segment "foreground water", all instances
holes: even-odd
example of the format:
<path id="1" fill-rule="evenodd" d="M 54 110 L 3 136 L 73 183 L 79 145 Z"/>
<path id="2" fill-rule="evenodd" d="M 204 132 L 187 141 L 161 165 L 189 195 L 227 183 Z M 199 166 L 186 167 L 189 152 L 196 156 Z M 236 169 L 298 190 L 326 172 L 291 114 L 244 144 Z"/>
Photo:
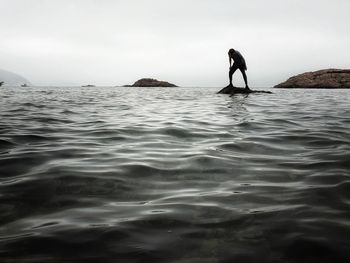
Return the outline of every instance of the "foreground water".
<path id="1" fill-rule="evenodd" d="M 220 89 L 198 88 L 21 88 L 1 87 L 0 95 L 0 262 L 266 262 L 350 262 L 350 118 L 350 90 L 275 90 L 273 95 L 267 94 L 231 97 L 214 93 Z"/>

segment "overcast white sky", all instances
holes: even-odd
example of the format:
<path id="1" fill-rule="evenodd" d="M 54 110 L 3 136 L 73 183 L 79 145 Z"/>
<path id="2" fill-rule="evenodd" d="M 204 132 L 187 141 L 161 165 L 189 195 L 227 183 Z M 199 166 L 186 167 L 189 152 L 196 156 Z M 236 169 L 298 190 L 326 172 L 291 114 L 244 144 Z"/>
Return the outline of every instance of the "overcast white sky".
<path id="1" fill-rule="evenodd" d="M 151 77 L 169 81 L 182 86 L 222 86 L 228 83 L 228 63 L 227 50 L 232 47 L 240 51 L 246 59 L 248 68 L 248 77 L 251 86 L 270 86 L 276 84 L 297 73 L 325 68 L 350 68 L 350 30 L 350 0 L 344 0 L 154 0 L 0 0 L 0 68 L 17 73 L 25 77 L 35 85 L 78 85 L 85 84 L 108 85 L 119 85 L 132 83 L 141 77 Z M 236 84 L 243 84 L 241 75 L 238 71 L 234 79 Z"/>

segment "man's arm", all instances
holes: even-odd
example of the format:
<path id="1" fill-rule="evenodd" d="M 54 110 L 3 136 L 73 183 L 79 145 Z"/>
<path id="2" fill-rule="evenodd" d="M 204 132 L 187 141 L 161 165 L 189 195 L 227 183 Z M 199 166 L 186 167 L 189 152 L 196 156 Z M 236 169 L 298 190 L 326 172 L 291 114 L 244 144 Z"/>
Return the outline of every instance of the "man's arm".
<path id="1" fill-rule="evenodd" d="M 229 59 L 230 69 L 231 67 L 232 61 L 231 63 L 232 58 L 229 53 Z"/>

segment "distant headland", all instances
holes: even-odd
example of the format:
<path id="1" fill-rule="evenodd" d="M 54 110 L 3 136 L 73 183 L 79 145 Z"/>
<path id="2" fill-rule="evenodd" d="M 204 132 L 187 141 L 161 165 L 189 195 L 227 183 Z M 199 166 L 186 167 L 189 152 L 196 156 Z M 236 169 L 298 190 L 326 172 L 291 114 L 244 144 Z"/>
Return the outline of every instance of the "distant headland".
<path id="1" fill-rule="evenodd" d="M 28 80 L 21 76 L 15 73 L 0 69 L 0 83 L 2 83 L 0 86 L 2 85 L 19 86 L 23 85 L 28 86 L 32 85 L 31 84 Z"/>
<path id="2" fill-rule="evenodd" d="M 125 85 L 122 87 L 177 87 L 177 85 L 164 81 L 159 81 L 155 79 L 149 78 L 143 78 L 133 83 L 135 84 L 129 85 Z"/>
<path id="3" fill-rule="evenodd" d="M 350 88 L 350 69 L 325 69 L 321 70 L 312 72 L 308 72 L 294 76 L 290 78 L 286 81 L 277 85 L 273 88 L 322 88 L 333 89 Z"/>

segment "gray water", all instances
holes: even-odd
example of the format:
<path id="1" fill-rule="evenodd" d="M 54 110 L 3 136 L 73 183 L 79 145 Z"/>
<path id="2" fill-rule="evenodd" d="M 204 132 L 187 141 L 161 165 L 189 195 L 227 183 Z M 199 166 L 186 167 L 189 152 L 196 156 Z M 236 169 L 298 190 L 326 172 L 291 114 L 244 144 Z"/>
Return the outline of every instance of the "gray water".
<path id="1" fill-rule="evenodd" d="M 26 88 L 2 87 L 0 91 L 0 262 L 239 262 L 350 262 L 350 108 L 349 104 L 350 90 L 273 90 L 274 94 L 240 95 L 232 97 L 214 94 L 221 88 L 79 88 L 30 87 Z"/>

